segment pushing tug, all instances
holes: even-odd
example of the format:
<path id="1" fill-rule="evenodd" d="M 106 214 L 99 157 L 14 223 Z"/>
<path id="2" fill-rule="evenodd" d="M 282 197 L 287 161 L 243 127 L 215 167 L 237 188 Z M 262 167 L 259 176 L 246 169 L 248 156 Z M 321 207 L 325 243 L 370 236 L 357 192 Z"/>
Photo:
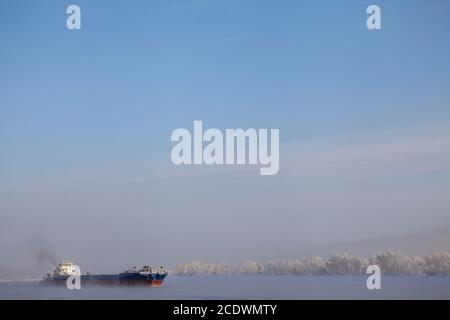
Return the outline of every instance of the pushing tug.
<path id="1" fill-rule="evenodd" d="M 165 278 L 168 274 L 164 267 L 154 268 L 148 265 L 144 265 L 140 270 L 134 267 L 117 274 L 103 274 L 91 275 L 89 272 L 81 276 L 79 267 L 69 260 L 66 260 L 61 263 L 51 272 L 46 275 L 41 282 L 42 284 L 59 285 L 66 285 L 67 279 L 70 277 L 79 275 L 82 285 L 126 285 L 161 286 Z"/>

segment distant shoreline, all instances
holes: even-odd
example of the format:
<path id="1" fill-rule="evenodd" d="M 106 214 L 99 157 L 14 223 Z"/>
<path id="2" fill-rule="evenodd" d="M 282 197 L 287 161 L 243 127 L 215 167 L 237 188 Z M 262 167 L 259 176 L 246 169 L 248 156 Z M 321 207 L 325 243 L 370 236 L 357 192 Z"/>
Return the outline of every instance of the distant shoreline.
<path id="1" fill-rule="evenodd" d="M 450 276 L 450 252 L 434 253 L 428 256 L 410 256 L 392 251 L 385 251 L 377 254 L 369 258 L 365 258 L 354 256 L 347 254 L 338 254 L 325 258 L 320 257 L 293 259 L 283 259 L 271 260 L 262 263 L 250 261 L 239 264 L 229 264 L 225 263 L 211 264 L 199 261 L 194 261 L 178 265 L 172 274 L 184 276 L 205 275 L 246 274 L 287 275 L 293 275 L 297 276 L 306 275 L 366 275 L 366 270 L 369 265 L 378 265 L 383 275 L 404 276 L 412 275 L 421 276 Z"/>

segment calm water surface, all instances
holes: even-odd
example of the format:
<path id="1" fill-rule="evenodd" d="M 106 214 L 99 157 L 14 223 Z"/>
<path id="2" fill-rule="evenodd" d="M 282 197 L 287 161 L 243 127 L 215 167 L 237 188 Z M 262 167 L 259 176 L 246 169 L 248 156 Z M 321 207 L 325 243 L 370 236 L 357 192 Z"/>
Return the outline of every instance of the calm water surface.
<path id="1" fill-rule="evenodd" d="M 39 286 L 38 282 L 0 282 L 0 299 L 450 299 L 450 277 L 382 277 L 382 290 L 366 290 L 366 277 L 352 276 L 245 276 L 215 276 L 193 277 L 168 276 L 163 287 L 156 288 L 148 287 L 98 287 L 86 286 L 79 290 L 69 290 L 64 287 L 57 287 Z"/>

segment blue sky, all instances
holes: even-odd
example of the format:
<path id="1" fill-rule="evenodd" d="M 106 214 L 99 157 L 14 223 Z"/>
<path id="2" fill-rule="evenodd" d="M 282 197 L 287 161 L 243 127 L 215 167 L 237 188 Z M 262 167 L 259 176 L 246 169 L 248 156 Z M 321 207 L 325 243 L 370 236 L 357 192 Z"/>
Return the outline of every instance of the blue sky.
<path id="1" fill-rule="evenodd" d="M 281 137 L 280 176 L 260 184 L 256 177 L 244 180 L 245 190 L 231 182 L 219 192 L 254 209 L 258 199 L 275 190 L 282 190 L 293 197 L 268 203 L 291 211 L 289 219 L 296 220 L 297 196 L 306 190 L 330 190 L 334 198 L 343 187 L 350 194 L 363 185 L 372 185 L 368 193 L 384 189 L 393 182 L 416 188 L 426 185 L 428 190 L 448 191 L 448 130 L 450 123 L 450 21 L 448 17 L 450 5 L 447 1 L 260 1 L 0 1 L 0 174 L 4 219 L 14 224 L 17 216 L 27 217 L 27 210 L 8 200 L 15 197 L 35 208 L 36 190 L 48 187 L 47 199 L 64 185 L 79 191 L 92 182 L 88 178 L 79 185 L 67 177 L 95 177 L 98 184 L 107 186 L 111 179 L 128 183 L 137 177 L 153 184 L 154 173 L 166 172 L 170 177 L 192 173 L 189 168 L 174 168 L 170 163 L 170 132 L 179 127 L 191 128 L 193 120 L 202 120 L 205 127 L 224 128 L 279 128 Z M 369 159 L 369 167 L 361 170 L 351 183 L 341 174 L 331 182 L 313 156 L 310 163 L 315 169 L 296 172 L 309 149 L 333 153 L 342 145 Z M 381 5 L 383 30 L 370 32 L 366 27 L 366 7 L 373 3 Z M 82 9 L 82 30 L 70 31 L 65 28 L 66 6 L 77 3 Z M 366 177 L 366 171 L 386 169 L 379 162 L 371 163 L 371 149 L 374 144 L 378 146 L 375 156 L 385 159 L 398 155 L 389 174 Z M 443 194 L 435 214 L 434 226 L 447 223 L 442 212 L 449 210 Z M 78 201 L 97 201 L 75 192 L 72 200 L 60 200 L 62 208 Z M 396 176 L 399 168 L 409 163 L 411 153 L 419 163 L 412 170 Z M 216 259 L 231 257 L 229 252 L 213 255 L 209 247 L 198 257 Z M 167 192 L 159 195 L 168 201 L 184 191 L 167 187 Z M 148 186 L 144 183 L 128 190 L 129 194 L 143 192 Z M 200 204 L 195 199 L 184 203 L 189 213 Z M 214 220 L 199 213 L 199 217 L 214 231 Z M 243 198 L 242 191 L 254 190 L 255 199 Z M 410 209 L 404 200 L 394 206 L 406 212 Z M 59 214 L 55 208 L 47 207 L 48 219 Z M 345 166 L 352 167 L 347 157 L 337 150 Z M 179 261 L 160 252 L 160 258 L 173 262 Z M 240 257 L 249 257 L 250 247 L 242 250 Z M 287 237 L 295 239 L 295 230 L 288 228 Z M 60 237 L 47 230 L 43 234 L 54 239 Z M 310 222 L 323 223 L 318 213 Z M 399 155 L 394 152 L 402 146 L 409 146 Z M 126 211 L 130 199 L 125 197 L 122 202 Z M 195 177 L 187 188 L 195 190 Z M 294 250 L 286 249 L 285 256 L 294 255 Z M 415 232 L 423 221 L 417 217 Z M 144 213 L 146 201 L 137 211 Z M 264 237 L 264 227 L 256 233 Z M 86 238 L 93 239 L 96 235 L 87 233 Z M 250 223 L 255 216 L 244 217 Z M 271 226 L 268 218 L 261 223 Z M 277 232 L 284 232 L 281 222 Z"/>
<path id="2" fill-rule="evenodd" d="M 383 31 L 369 32 L 365 26 L 367 1 L 286 1 L 282 5 L 269 1 L 136 1 L 131 5 L 119 2 L 108 4 L 101 1 L 79 1 L 82 11 L 82 31 L 68 31 L 65 27 L 67 1 L 2 1 L 1 8 L 1 105 L 3 160 L 8 171 L 23 172 L 32 165 L 33 171 L 48 167 L 82 166 L 127 156 L 152 157 L 167 154 L 167 138 L 174 128 L 191 126 L 194 119 L 201 119 L 209 127 L 280 127 L 284 140 L 300 140 L 308 137 L 370 130 L 375 132 L 437 122 L 446 126 L 449 119 L 449 76 L 448 5 L 445 1 L 381 2 Z"/>

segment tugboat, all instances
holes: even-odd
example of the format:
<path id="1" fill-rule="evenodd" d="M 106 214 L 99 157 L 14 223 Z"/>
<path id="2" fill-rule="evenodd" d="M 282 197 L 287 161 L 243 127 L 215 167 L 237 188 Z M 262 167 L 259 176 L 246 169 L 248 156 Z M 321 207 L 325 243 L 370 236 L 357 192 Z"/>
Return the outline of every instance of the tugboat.
<path id="1" fill-rule="evenodd" d="M 41 284 L 56 285 L 66 285 L 67 279 L 71 276 L 75 276 L 79 275 L 82 285 L 126 285 L 131 286 L 136 285 L 157 287 L 162 285 L 165 278 L 168 274 L 164 267 L 153 268 L 149 265 L 144 265 L 142 268 L 138 269 L 134 267 L 117 274 L 103 274 L 91 275 L 89 272 L 83 275 L 79 274 L 79 267 L 74 264 L 71 260 L 65 260 L 58 265 L 54 270 L 46 275 L 41 282 Z"/>

